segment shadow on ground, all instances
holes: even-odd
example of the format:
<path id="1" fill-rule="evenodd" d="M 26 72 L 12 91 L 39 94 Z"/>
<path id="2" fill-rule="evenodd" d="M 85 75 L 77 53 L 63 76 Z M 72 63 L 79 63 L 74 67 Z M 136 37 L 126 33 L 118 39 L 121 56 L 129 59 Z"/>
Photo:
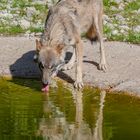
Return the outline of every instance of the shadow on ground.
<path id="1" fill-rule="evenodd" d="M 28 78 L 38 78 L 39 76 L 39 74 L 40 72 L 36 63 L 34 63 L 33 58 L 33 57 L 35 53 L 35 51 L 30 51 L 22 55 L 22 57 L 20 57 L 20 58 L 16 60 L 14 64 L 10 65 L 10 70 L 11 74 L 13 77 Z"/>
<path id="2" fill-rule="evenodd" d="M 30 51 L 24 54 L 11 65 L 10 66 L 10 71 L 13 78 L 11 81 L 12 82 L 19 85 L 29 87 L 36 90 L 40 90 L 41 86 L 41 80 L 40 76 L 41 74 L 39 69 L 37 63 L 36 64 L 33 60 L 33 57 L 35 53 L 35 51 Z M 58 77 L 70 83 L 73 83 L 74 82 L 73 79 L 72 79 L 66 74 L 62 71 L 61 70 L 58 74 Z M 66 61 L 69 61 L 70 57 L 71 59 L 72 53 L 70 52 L 68 52 L 66 56 Z M 39 85 L 38 86 L 34 86 L 32 83 L 32 79 L 33 80 L 36 79 L 36 83 L 37 81 Z M 21 80 L 19 79 L 23 79 L 25 78 L 29 78 L 28 82 L 24 82 L 26 81 L 28 80 L 23 81 L 25 80 Z"/>
<path id="3" fill-rule="evenodd" d="M 19 85 L 31 88 L 36 90 L 40 90 L 41 84 L 42 83 L 38 81 L 40 80 L 38 80 L 40 76 L 39 77 L 40 73 L 40 72 L 36 63 L 34 63 L 33 58 L 33 57 L 35 53 L 35 51 L 30 51 L 24 54 L 12 64 L 10 66 L 10 71 L 13 78 L 12 78 L 11 82 L 12 82 Z M 35 84 L 35 85 L 32 84 L 32 80 L 35 80 L 33 79 L 37 79 L 36 82 L 40 83 L 39 84 Z M 27 78 L 28 78 L 29 78 L 28 82 L 27 80 L 22 80 Z"/>

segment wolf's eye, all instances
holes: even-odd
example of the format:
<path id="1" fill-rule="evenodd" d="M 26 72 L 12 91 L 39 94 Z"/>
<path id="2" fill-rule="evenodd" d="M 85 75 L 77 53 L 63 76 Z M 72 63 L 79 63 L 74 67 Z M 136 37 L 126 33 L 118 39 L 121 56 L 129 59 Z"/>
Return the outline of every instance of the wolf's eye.
<path id="1" fill-rule="evenodd" d="M 39 66 L 39 67 L 41 70 L 45 68 L 44 67 L 42 63 L 40 61 Z"/>
<path id="2" fill-rule="evenodd" d="M 47 67 L 49 68 L 47 69 L 52 69 L 54 67 L 51 65 Z"/>
<path id="3" fill-rule="evenodd" d="M 52 70 L 52 68 L 53 70 L 55 66 L 56 68 L 55 64 L 48 66 L 48 69 Z"/>
<path id="4" fill-rule="evenodd" d="M 36 53 L 33 58 L 34 62 L 38 63 L 36 62 L 38 62 L 38 55 Z"/>

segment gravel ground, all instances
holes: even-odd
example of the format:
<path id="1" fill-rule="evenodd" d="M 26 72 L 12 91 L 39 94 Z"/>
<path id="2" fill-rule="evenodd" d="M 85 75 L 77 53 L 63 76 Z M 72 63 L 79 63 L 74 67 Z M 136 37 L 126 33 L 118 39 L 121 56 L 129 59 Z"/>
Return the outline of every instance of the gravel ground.
<path id="1" fill-rule="evenodd" d="M 93 46 L 89 41 L 85 40 L 84 41 L 84 59 L 83 68 L 84 66 L 83 77 L 84 83 L 89 84 L 93 86 L 98 86 L 99 88 L 115 90 L 120 91 L 124 91 L 135 94 L 139 96 L 140 94 L 140 45 L 129 44 L 120 42 L 105 42 L 106 55 L 107 59 L 108 67 L 108 71 L 105 73 L 101 71 L 98 70 L 97 67 L 99 60 L 99 50 L 98 43 L 94 43 Z M 35 39 L 34 37 L 30 38 L 24 37 L 0 37 L 0 74 L 3 76 L 29 77 L 31 78 L 35 77 L 39 77 L 39 71 L 37 65 L 33 62 L 33 58 L 35 47 Z M 71 69 L 73 70 L 64 71 L 64 72 L 60 74 L 63 79 L 69 79 L 65 77 L 68 77 L 74 79 L 75 73 L 75 68 Z"/>

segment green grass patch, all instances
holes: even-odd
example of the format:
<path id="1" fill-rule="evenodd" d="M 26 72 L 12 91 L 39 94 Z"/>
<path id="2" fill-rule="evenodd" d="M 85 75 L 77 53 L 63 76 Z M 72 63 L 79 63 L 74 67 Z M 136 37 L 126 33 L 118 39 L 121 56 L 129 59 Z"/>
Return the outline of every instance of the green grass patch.
<path id="1" fill-rule="evenodd" d="M 35 32 L 36 33 L 44 31 L 43 30 L 43 28 L 39 28 L 31 27 L 27 30 L 30 30 L 30 32 Z"/>
<path id="2" fill-rule="evenodd" d="M 119 34 L 114 35 L 113 36 L 112 31 L 108 26 L 104 26 L 104 33 L 109 41 L 120 41 L 133 43 L 138 44 L 140 44 L 140 34 L 138 33 L 137 33 L 130 31 L 132 30 L 128 31 L 128 33 L 124 34 L 126 33 L 122 34 L 119 32 L 117 33 Z"/>
<path id="3" fill-rule="evenodd" d="M 39 4 L 35 4 L 34 6 L 36 10 L 43 11 L 47 9 L 47 6 Z"/>
<path id="4" fill-rule="evenodd" d="M 128 12 L 135 10 L 138 10 L 140 7 L 140 1 L 138 2 L 139 1 L 134 1 L 125 6 L 125 11 L 129 11 Z"/>
<path id="5" fill-rule="evenodd" d="M 30 2 L 28 2 L 24 0 L 13 0 L 12 6 L 13 8 L 18 7 L 24 8 L 30 6 L 31 5 Z"/>
<path id="6" fill-rule="evenodd" d="M 109 27 L 105 25 L 103 29 L 104 30 L 104 34 L 106 34 L 106 37 L 110 38 L 111 36 L 111 31 L 112 31 Z"/>
<path id="7" fill-rule="evenodd" d="M 43 30 L 43 28 L 38 28 L 40 27 L 36 28 L 38 27 L 34 28 L 36 27 L 31 27 L 27 29 L 23 29 L 18 25 L 19 26 L 14 26 L 6 27 L 2 26 L 4 27 L 0 27 L 0 33 L 6 35 L 14 35 L 26 33 L 28 31 L 30 31 L 32 34 L 32 32 L 36 33 L 44 31 Z"/>
<path id="8" fill-rule="evenodd" d="M 140 33 L 138 33 L 130 32 L 128 36 L 128 38 L 126 38 L 126 41 L 134 43 L 140 44 Z"/>
<path id="9" fill-rule="evenodd" d="M 0 32 L 1 34 L 10 35 L 15 35 L 20 33 L 24 33 L 25 32 L 18 24 L 18 26 L 4 27 L 0 27 Z"/>
<path id="10" fill-rule="evenodd" d="M 103 0 L 104 6 L 108 7 L 113 6 L 117 6 L 117 4 L 113 1 L 107 0 Z"/>

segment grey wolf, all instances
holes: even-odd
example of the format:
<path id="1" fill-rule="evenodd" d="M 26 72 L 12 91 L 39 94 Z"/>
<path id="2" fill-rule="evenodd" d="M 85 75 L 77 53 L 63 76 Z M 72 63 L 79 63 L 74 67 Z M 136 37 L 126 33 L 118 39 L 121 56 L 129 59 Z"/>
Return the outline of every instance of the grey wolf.
<path id="1" fill-rule="evenodd" d="M 99 42 L 100 46 L 100 55 L 101 57 L 99 66 L 100 70 L 106 71 L 107 68 L 106 63 L 104 48 L 103 37 L 103 28 L 102 24 L 103 6 L 103 1 L 101 0 L 60 0 L 59 2 L 50 9 L 46 19 L 44 32 L 43 32 L 41 37 L 40 40 L 36 40 L 36 49 L 38 53 L 38 58 L 37 56 L 39 66 L 42 72 L 42 81 L 44 85 L 48 85 L 51 83 L 51 79 L 52 75 L 62 68 L 66 70 L 67 69 L 71 69 L 76 61 L 76 77 L 74 85 L 77 88 L 83 88 L 82 72 L 83 50 L 83 42 L 81 38 L 81 33 L 86 33 L 88 39 L 89 38 L 91 41 L 95 38 L 97 38 Z M 65 65 L 64 66 L 65 62 L 64 60 L 66 51 L 68 47 L 70 47 L 71 45 L 74 48 L 73 55 L 70 61 Z"/>

